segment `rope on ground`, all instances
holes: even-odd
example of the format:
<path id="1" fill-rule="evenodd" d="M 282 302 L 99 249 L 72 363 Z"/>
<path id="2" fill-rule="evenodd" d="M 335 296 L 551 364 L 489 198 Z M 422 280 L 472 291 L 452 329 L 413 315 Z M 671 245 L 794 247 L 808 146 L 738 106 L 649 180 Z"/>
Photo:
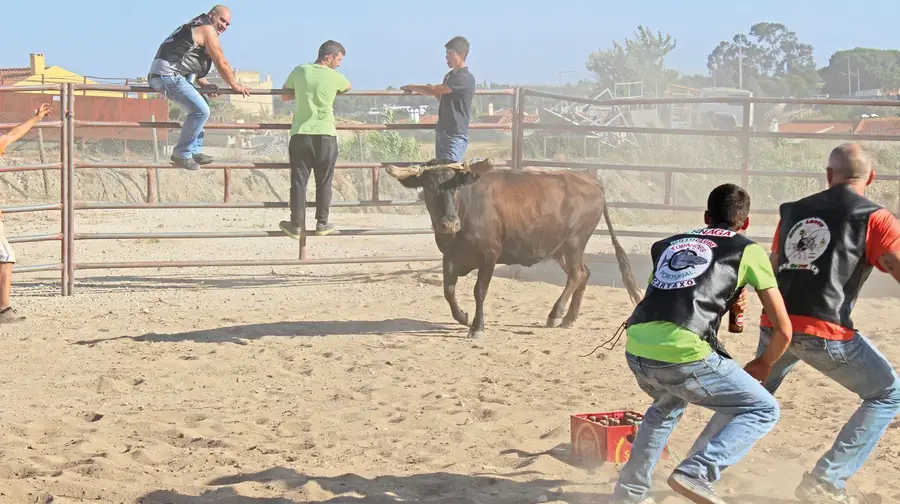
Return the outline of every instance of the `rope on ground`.
<path id="1" fill-rule="evenodd" d="M 679 457 L 677 453 L 673 450 L 668 442 L 667 441 L 665 446 L 666 448 L 676 461 L 676 465 L 680 465 L 682 463 L 683 459 L 684 458 Z"/>
<path id="2" fill-rule="evenodd" d="M 852 482 L 857 491 L 858 494 L 862 496 L 863 499 L 866 504 L 870 504 L 867 496 L 862 492 L 860 488 L 857 484 L 852 478 L 848 478 L 848 481 Z"/>
<path id="3" fill-rule="evenodd" d="M 609 339 L 602 343 L 593 350 L 589 354 L 581 356 L 582 358 L 589 357 L 599 349 L 602 348 L 609 350 L 613 350 L 617 344 L 622 334 L 624 334 L 626 328 L 626 324 L 624 321 L 619 327 L 614 335 Z M 612 343 L 608 349 L 604 346 L 609 343 L 610 343 L 611 341 Z"/>

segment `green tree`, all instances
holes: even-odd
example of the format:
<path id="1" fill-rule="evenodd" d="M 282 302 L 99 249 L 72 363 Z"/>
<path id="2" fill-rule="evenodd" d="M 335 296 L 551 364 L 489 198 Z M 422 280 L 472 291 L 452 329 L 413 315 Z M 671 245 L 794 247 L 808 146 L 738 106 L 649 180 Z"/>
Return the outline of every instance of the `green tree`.
<path id="1" fill-rule="evenodd" d="M 843 96 L 856 93 L 857 87 L 862 91 L 875 89 L 882 90 L 895 90 L 900 89 L 900 51 L 862 48 L 855 48 L 851 50 L 844 50 L 836 52 L 830 57 L 828 65 L 822 68 L 819 72 L 824 83 L 823 92 L 835 96 Z"/>
<path id="2" fill-rule="evenodd" d="M 679 76 L 679 77 L 675 84 L 697 89 L 713 86 L 713 80 L 710 76 L 698 74 L 685 74 Z"/>
<path id="3" fill-rule="evenodd" d="M 626 38 L 623 46 L 614 40 L 612 49 L 593 52 L 589 57 L 585 67 L 596 75 L 596 84 L 599 89 L 612 88 L 617 83 L 642 81 L 645 88 L 662 88 L 678 79 L 678 71 L 665 68 L 665 58 L 676 46 L 676 40 L 670 35 L 659 32 L 655 34 L 648 28 L 640 25 L 633 39 Z"/>
<path id="4" fill-rule="evenodd" d="M 712 51 L 708 58 L 707 66 L 717 85 L 736 87 L 741 85 L 741 71 L 743 74 L 743 87 L 757 93 L 772 96 L 809 96 L 815 92 L 819 83 L 819 79 L 811 45 L 800 42 L 796 33 L 779 23 L 761 22 L 753 25 L 747 34 L 736 34 L 731 42 L 723 41 Z"/>

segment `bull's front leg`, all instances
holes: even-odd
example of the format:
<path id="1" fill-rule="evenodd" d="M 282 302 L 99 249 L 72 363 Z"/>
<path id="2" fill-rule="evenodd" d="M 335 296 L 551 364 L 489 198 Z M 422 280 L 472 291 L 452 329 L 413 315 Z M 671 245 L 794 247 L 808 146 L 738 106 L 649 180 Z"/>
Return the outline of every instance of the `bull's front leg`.
<path id="1" fill-rule="evenodd" d="M 475 339 L 484 337 L 484 309 L 483 307 L 488 288 L 494 272 L 494 263 L 482 265 L 478 271 L 478 275 L 474 290 L 474 295 L 476 303 L 476 309 L 473 322 L 469 332 L 469 337 Z"/>
<path id="2" fill-rule="evenodd" d="M 443 259 L 443 285 L 445 298 L 449 304 L 453 318 L 460 324 L 468 326 L 468 315 L 460 309 L 456 297 L 456 288 L 458 276 L 454 270 L 453 265 L 449 258 L 446 255 Z"/>

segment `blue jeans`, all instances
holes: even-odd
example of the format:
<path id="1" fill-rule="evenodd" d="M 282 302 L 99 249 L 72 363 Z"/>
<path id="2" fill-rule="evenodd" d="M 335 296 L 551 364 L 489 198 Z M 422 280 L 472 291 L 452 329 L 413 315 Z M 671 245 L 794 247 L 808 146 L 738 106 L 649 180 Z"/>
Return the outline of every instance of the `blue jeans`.
<path id="1" fill-rule="evenodd" d="M 164 96 L 181 106 L 186 112 L 180 135 L 173 149 L 173 157 L 186 159 L 199 154 L 203 140 L 203 128 L 210 115 L 209 106 L 194 86 L 183 76 L 158 76 L 149 80 L 150 87 Z"/>
<path id="2" fill-rule="evenodd" d="M 436 130 L 435 153 L 435 159 L 447 159 L 452 162 L 462 162 L 468 145 L 468 134 L 449 134 L 439 129 Z"/>
<path id="3" fill-rule="evenodd" d="M 676 471 L 712 482 L 717 481 L 723 469 L 738 462 L 745 456 L 756 442 L 770 432 L 779 418 L 780 413 L 777 401 L 763 386 L 748 374 L 734 361 L 713 353 L 703 360 L 682 364 L 673 364 L 638 357 L 626 352 L 627 361 L 641 389 L 654 399 L 637 432 L 630 457 L 622 469 L 611 502 L 622 503 L 636 503 L 644 498 L 650 487 L 652 473 L 674 428 L 690 402 L 729 415 L 730 421 L 720 427 L 708 442 L 681 462 Z"/>
<path id="4" fill-rule="evenodd" d="M 900 380 L 889 362 L 865 337 L 857 333 L 849 341 L 833 341 L 801 333 L 794 333 L 789 347 L 782 358 L 774 365 L 765 387 L 774 394 L 790 371 L 801 360 L 860 397 L 864 401 L 840 431 L 833 445 L 818 461 L 812 471 L 814 476 L 839 489 L 845 489 L 847 480 L 860 469 L 894 417 L 900 412 Z M 761 355 L 769 344 L 771 337 L 771 328 L 761 328 L 757 355 Z M 716 425 L 729 420 L 724 415 L 715 414 L 698 440 L 703 439 Z"/>

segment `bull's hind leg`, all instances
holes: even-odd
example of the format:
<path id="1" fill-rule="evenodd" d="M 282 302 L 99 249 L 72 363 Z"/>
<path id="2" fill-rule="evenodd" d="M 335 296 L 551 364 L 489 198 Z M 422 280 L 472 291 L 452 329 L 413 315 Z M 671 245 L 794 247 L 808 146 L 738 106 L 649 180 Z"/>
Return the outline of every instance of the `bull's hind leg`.
<path id="1" fill-rule="evenodd" d="M 574 324 L 579 314 L 584 293 L 590 277 L 591 273 L 587 266 L 582 263 L 581 267 L 583 271 L 581 284 L 575 290 L 567 313 L 562 322 L 562 327 L 568 327 Z"/>
<path id="2" fill-rule="evenodd" d="M 583 284 L 586 283 L 585 276 L 585 269 L 582 262 L 583 251 L 569 247 L 565 247 L 556 258 L 561 267 L 567 275 L 567 281 L 564 290 L 554 305 L 548 317 L 547 322 L 547 327 L 558 327 L 562 325 L 571 325 L 575 318 L 570 319 L 568 314 L 564 320 L 563 317 L 565 307 L 570 298 L 581 288 L 583 294 Z"/>
<path id="3" fill-rule="evenodd" d="M 476 303 L 476 310 L 472 325 L 469 332 L 469 337 L 475 339 L 484 337 L 484 302 L 492 276 L 494 272 L 495 264 L 492 262 L 479 267 L 477 280 L 474 289 L 474 295 Z"/>
<path id="4" fill-rule="evenodd" d="M 443 285 L 445 298 L 450 306 L 453 318 L 460 324 L 468 326 L 468 315 L 460 309 L 456 297 L 456 286 L 459 277 L 453 269 L 453 265 L 447 257 L 443 258 Z"/>

